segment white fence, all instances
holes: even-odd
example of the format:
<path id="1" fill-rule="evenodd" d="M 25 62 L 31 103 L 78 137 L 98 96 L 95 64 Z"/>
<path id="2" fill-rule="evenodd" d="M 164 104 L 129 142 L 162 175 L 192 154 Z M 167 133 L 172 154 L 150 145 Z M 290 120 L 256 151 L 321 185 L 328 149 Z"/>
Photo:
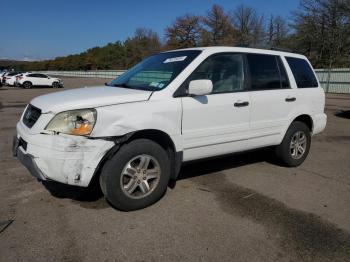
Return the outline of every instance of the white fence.
<path id="1" fill-rule="evenodd" d="M 350 94 L 350 68 L 343 68 L 341 69 L 315 69 L 316 73 L 321 84 L 325 91 L 331 93 L 345 93 Z M 62 76 L 71 77 L 82 77 L 101 78 L 112 79 L 117 77 L 126 71 L 124 70 L 93 70 L 89 71 L 44 71 L 40 72 L 50 75 Z"/>
<path id="2" fill-rule="evenodd" d="M 350 68 L 343 68 L 341 69 L 317 69 L 315 70 L 318 78 L 322 86 L 325 90 L 326 92 L 333 93 L 345 93 L 350 94 Z"/>
<path id="3" fill-rule="evenodd" d="M 91 70 L 87 71 L 41 71 L 37 73 L 42 73 L 54 76 L 58 76 L 77 77 L 83 77 L 96 78 L 100 78 L 113 79 L 119 76 L 126 71 L 124 70 Z"/>

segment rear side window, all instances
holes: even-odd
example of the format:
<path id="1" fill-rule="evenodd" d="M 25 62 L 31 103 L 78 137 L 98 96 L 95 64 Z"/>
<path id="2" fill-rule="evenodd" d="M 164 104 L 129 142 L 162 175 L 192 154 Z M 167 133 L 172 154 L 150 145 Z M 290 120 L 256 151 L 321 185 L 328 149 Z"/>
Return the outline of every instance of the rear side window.
<path id="1" fill-rule="evenodd" d="M 251 80 L 251 90 L 264 90 L 275 89 L 288 88 L 289 84 L 287 76 L 283 65 L 280 60 L 280 57 L 272 55 L 252 54 L 247 54 L 247 58 L 250 72 Z"/>
<path id="2" fill-rule="evenodd" d="M 298 88 L 307 88 L 318 87 L 317 79 L 316 78 L 309 64 L 306 60 L 298 58 L 290 57 L 286 57 L 286 59 L 293 74 Z"/>
<path id="3" fill-rule="evenodd" d="M 37 77 L 42 78 L 47 78 L 47 76 L 43 74 L 37 74 Z"/>

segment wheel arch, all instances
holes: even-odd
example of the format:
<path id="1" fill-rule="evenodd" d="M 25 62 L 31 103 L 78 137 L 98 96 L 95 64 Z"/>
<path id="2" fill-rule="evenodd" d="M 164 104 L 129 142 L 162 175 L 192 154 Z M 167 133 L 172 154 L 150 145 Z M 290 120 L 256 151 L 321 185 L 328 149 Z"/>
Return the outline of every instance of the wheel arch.
<path id="1" fill-rule="evenodd" d="M 301 114 L 296 114 L 293 116 L 288 119 L 290 119 L 288 123 L 285 126 L 279 138 L 276 143 L 276 145 L 279 145 L 282 141 L 286 133 L 290 127 L 293 122 L 298 121 L 305 123 L 309 129 L 311 134 L 312 135 L 314 127 L 314 123 L 313 119 L 310 114 L 300 113 Z"/>
<path id="2" fill-rule="evenodd" d="M 182 164 L 183 156 L 183 152 L 181 151 L 177 152 L 176 149 L 175 144 L 170 135 L 161 130 L 153 129 L 145 129 L 126 134 L 122 136 L 114 137 L 110 137 L 106 138 L 106 139 L 115 141 L 115 146 L 112 147 L 104 156 L 100 161 L 89 184 L 90 185 L 98 182 L 101 172 L 105 163 L 118 152 L 121 146 L 130 142 L 137 139 L 148 139 L 160 145 L 168 154 L 171 164 L 171 172 L 170 176 L 171 180 L 176 180 L 180 170 Z"/>
<path id="3" fill-rule="evenodd" d="M 25 80 L 22 85 L 25 85 L 25 83 L 30 83 L 32 85 L 34 84 L 29 80 Z"/>
<path id="4" fill-rule="evenodd" d="M 291 123 L 295 122 L 296 121 L 302 122 L 306 124 L 308 127 L 311 133 L 313 132 L 314 125 L 313 120 L 311 116 L 307 114 L 304 114 L 300 115 L 294 118 L 292 122 Z"/>

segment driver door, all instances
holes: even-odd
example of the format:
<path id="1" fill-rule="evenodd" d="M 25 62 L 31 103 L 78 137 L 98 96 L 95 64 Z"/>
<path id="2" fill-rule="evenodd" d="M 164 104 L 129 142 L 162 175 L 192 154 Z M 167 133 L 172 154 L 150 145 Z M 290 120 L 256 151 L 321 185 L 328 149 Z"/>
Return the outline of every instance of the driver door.
<path id="1" fill-rule="evenodd" d="M 206 59 L 192 74 L 186 82 L 185 87 L 191 80 L 206 79 L 212 80 L 213 86 L 213 90 L 211 94 L 192 97 L 188 96 L 181 98 L 183 110 L 182 130 L 184 150 L 184 159 L 185 161 L 229 153 L 246 150 L 249 133 L 250 100 L 249 102 L 249 92 L 242 92 L 245 88 L 245 76 L 244 55 L 235 53 L 224 53 L 222 54 L 217 54 Z"/>

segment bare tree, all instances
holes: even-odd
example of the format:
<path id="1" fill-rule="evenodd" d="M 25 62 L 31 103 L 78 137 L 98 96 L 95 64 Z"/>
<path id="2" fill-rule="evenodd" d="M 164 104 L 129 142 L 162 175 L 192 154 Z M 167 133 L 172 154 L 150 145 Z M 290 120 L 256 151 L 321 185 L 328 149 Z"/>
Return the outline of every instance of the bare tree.
<path id="1" fill-rule="evenodd" d="M 238 43 L 245 45 L 257 45 L 262 44 L 265 32 L 264 27 L 264 19 L 262 15 L 258 15 L 255 9 L 244 5 L 239 5 L 232 13 L 232 20 L 235 27 L 237 31 Z"/>
<path id="2" fill-rule="evenodd" d="M 230 20 L 230 15 L 226 14 L 221 6 L 214 4 L 209 12 L 208 11 L 206 16 L 202 18 L 204 26 L 201 36 L 201 40 L 203 45 L 230 45 L 234 44 L 235 40 L 235 30 Z"/>
<path id="3" fill-rule="evenodd" d="M 285 42 L 289 35 L 289 29 L 286 21 L 283 17 L 279 16 L 275 16 L 271 15 L 268 22 L 267 31 L 267 44 L 272 47 L 283 47 L 285 46 Z"/>
<path id="4" fill-rule="evenodd" d="M 166 41 L 168 48 L 182 48 L 189 47 L 198 46 L 200 39 L 201 26 L 200 23 L 200 17 L 189 14 L 177 18 L 175 22 L 170 26 L 165 29 Z"/>

